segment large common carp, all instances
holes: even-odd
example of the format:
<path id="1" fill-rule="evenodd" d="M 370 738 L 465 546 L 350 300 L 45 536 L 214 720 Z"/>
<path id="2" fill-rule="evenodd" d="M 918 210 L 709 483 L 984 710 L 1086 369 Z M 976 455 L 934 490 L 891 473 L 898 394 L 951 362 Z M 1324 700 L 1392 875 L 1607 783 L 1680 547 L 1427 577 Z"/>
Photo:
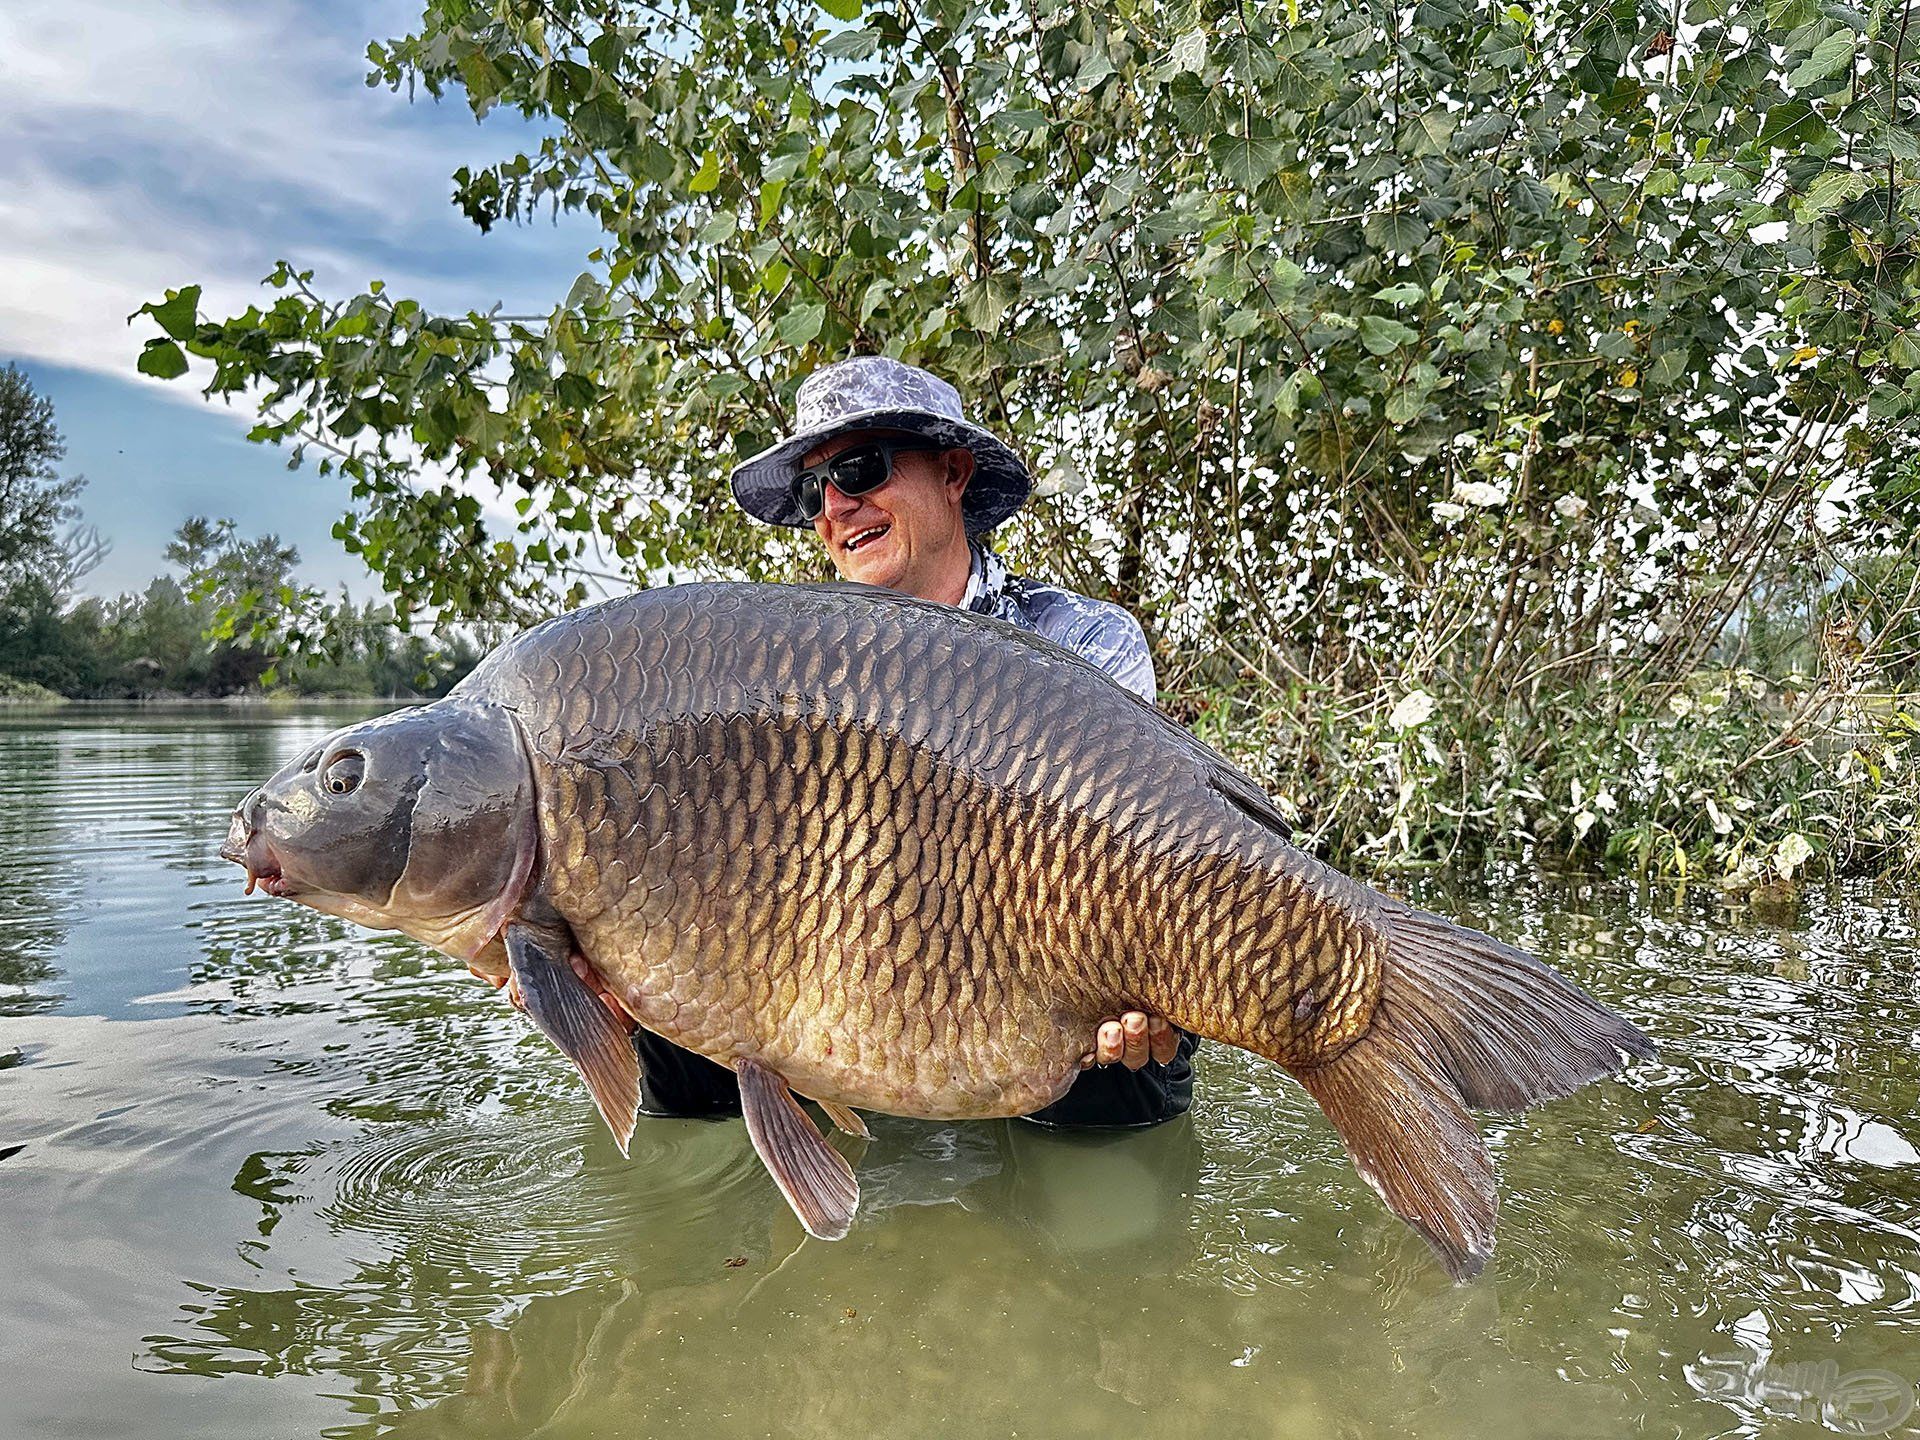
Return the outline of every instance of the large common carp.
<path id="1" fill-rule="evenodd" d="M 859 1108 L 925 1118 L 1011 1117 L 1044 1108 L 1071 1087 L 1098 1022 L 1135 1009 L 1279 1063 L 1315 1098 L 1386 1205 L 1426 1236 L 1456 1277 L 1476 1273 L 1493 1245 L 1493 1170 L 1467 1107 L 1519 1110 L 1655 1052 L 1640 1031 L 1525 953 L 1358 884 L 1293 848 L 1270 798 L 1218 754 L 1070 653 L 1015 627 L 877 589 L 709 584 L 651 590 L 556 618 L 504 644 L 444 700 L 336 731 L 242 802 L 223 851 L 270 892 L 375 928 L 396 929 L 517 985 L 532 1019 L 577 1065 L 624 1151 L 636 1118 L 638 1061 L 622 1026 L 570 964 L 582 954 L 638 1023 L 737 1071 L 751 1140 L 808 1230 L 835 1239 L 850 1225 L 859 1193 L 851 1170 L 793 1096 L 812 1097 L 847 1127 Z"/>

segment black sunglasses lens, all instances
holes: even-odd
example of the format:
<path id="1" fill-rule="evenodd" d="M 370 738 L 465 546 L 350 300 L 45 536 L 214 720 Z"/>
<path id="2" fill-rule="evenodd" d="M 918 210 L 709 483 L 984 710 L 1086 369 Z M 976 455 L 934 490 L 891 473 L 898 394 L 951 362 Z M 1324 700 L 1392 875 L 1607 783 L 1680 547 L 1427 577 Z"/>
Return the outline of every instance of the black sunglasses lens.
<path id="1" fill-rule="evenodd" d="M 879 447 L 862 447 L 847 452 L 831 461 L 829 467 L 834 485 L 850 498 L 871 492 L 885 482 L 891 472 L 891 456 Z"/>
<path id="2" fill-rule="evenodd" d="M 822 512 L 824 499 L 822 481 L 814 471 L 805 471 L 796 477 L 793 486 L 793 496 L 802 517 L 808 521 L 814 520 Z"/>

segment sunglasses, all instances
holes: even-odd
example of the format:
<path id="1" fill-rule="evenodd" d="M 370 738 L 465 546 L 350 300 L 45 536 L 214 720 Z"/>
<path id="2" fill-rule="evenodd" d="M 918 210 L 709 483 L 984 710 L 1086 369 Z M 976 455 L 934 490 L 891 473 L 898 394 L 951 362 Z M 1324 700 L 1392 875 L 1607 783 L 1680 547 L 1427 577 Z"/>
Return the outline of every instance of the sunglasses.
<path id="1" fill-rule="evenodd" d="M 804 519 L 811 523 L 822 513 L 825 503 L 825 488 L 829 482 L 844 495 L 852 499 L 879 489 L 891 476 L 895 456 L 902 453 L 938 452 L 947 447 L 916 441 L 876 441 L 852 447 L 819 464 L 799 470 L 792 481 L 792 496 Z"/>

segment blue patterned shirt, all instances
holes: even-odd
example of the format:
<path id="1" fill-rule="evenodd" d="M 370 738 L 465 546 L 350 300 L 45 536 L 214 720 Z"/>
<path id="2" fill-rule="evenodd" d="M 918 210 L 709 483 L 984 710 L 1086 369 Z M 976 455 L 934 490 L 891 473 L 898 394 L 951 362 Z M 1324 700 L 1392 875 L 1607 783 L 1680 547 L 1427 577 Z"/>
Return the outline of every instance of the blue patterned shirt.
<path id="1" fill-rule="evenodd" d="M 961 604 L 963 608 L 1013 623 L 1071 650 L 1150 703 L 1156 700 L 1157 682 L 1147 641 L 1139 622 L 1123 608 L 1052 585 L 1009 574 L 998 556 L 981 544 L 973 542 L 971 574 Z"/>

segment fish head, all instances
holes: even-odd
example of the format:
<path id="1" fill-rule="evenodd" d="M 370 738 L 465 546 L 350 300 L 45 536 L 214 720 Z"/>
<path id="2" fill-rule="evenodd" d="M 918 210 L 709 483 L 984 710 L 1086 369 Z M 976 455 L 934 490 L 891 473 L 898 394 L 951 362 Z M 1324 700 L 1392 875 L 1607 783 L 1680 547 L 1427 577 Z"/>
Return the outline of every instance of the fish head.
<path id="1" fill-rule="evenodd" d="M 220 855 L 246 868 L 248 885 L 372 928 L 402 931 L 448 953 L 470 960 L 489 945 L 517 907 L 530 875 L 537 839 L 533 784 L 527 756 L 513 717 L 499 706 L 451 699 L 340 728 L 277 772 L 236 808 Z"/>

